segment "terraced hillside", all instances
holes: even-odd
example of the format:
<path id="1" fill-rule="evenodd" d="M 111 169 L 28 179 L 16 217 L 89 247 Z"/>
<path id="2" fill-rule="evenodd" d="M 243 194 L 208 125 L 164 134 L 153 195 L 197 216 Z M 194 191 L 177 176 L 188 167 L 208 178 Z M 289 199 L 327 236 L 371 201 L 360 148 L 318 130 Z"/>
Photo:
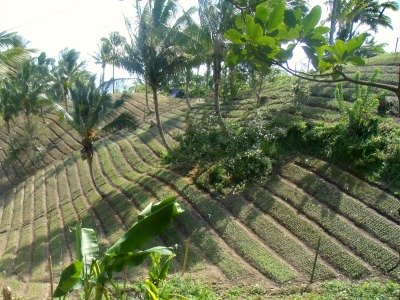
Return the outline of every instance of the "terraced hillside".
<path id="1" fill-rule="evenodd" d="M 285 164 L 273 178 L 240 194 L 232 194 L 226 197 L 217 197 L 197 187 L 191 178 L 162 163 L 161 157 L 165 152 L 155 126 L 151 126 L 151 115 L 144 120 L 144 98 L 134 95 L 124 108 L 135 114 L 143 124 L 134 132 L 124 132 L 98 141 L 93 161 L 93 175 L 89 171 L 87 161 L 81 159 L 76 134 L 57 121 L 51 113 L 46 115 L 52 135 L 40 137 L 43 147 L 55 149 L 44 156 L 41 167 L 36 170 L 12 174 L 15 165 L 6 165 L 6 134 L 1 135 L 3 141 L 0 205 L 0 261 L 1 283 L 10 285 L 17 295 L 33 299 L 43 299 L 50 294 L 47 258 L 51 253 L 55 277 L 71 261 L 73 254 L 73 236 L 68 229 L 81 219 L 84 226 L 95 228 L 103 246 L 113 243 L 132 223 L 137 213 L 151 201 L 160 200 L 169 195 L 176 195 L 186 212 L 179 217 L 170 228 L 153 243 L 176 247 L 177 259 L 174 266 L 175 272 L 181 269 L 185 241 L 190 240 L 187 271 L 212 281 L 232 285 L 249 282 L 256 282 L 267 289 L 274 289 L 285 285 L 307 282 L 312 268 L 317 241 L 321 237 L 321 251 L 316 270 L 316 280 L 320 281 L 335 278 L 357 279 L 383 275 L 397 262 L 400 239 L 397 210 L 400 206 L 400 198 L 386 189 L 365 181 L 326 162 L 312 157 L 300 157 Z M 338 112 L 324 104 L 318 105 L 299 103 L 286 87 L 278 87 L 268 95 L 267 103 L 258 110 L 271 120 L 278 113 L 287 117 L 334 121 L 338 116 Z M 174 144 L 185 126 L 186 106 L 183 102 L 162 98 L 161 105 L 168 140 Z M 255 103 L 251 100 L 233 101 L 223 107 L 225 118 L 252 117 L 255 113 Z M 209 110 L 212 104 L 200 103 L 194 107 L 194 113 Z M 400 268 L 388 274 L 396 279 L 400 279 Z M 131 270 L 131 278 L 142 270 Z"/>
<path id="2" fill-rule="evenodd" d="M 80 149 L 79 138 L 78 134 L 68 126 L 65 122 L 61 122 L 58 115 L 54 111 L 46 110 L 44 118 L 34 117 L 36 128 L 34 136 L 36 149 L 27 153 L 24 151 L 18 155 L 13 156 L 11 149 L 12 140 L 16 140 L 26 135 L 25 123 L 21 117 L 12 123 L 10 132 L 9 133 L 3 125 L 0 129 L 0 189 L 5 189 L 22 181 L 29 175 L 57 161 L 65 159 L 66 156 Z M 146 107 L 144 95 L 139 94 L 133 99 L 128 100 L 120 110 L 130 112 L 142 127 L 154 122 L 154 114 L 150 114 Z M 183 121 L 183 111 L 187 108 L 183 102 L 176 101 L 166 102 L 162 102 L 160 110 L 164 119 L 175 119 Z"/>

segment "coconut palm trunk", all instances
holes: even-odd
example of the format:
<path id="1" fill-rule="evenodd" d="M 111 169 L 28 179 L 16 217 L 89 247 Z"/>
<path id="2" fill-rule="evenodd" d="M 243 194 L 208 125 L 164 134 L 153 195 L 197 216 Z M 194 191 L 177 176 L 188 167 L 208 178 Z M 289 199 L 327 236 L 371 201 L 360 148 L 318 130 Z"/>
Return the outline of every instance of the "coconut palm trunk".
<path id="1" fill-rule="evenodd" d="M 223 120 L 221 113 L 219 97 L 220 82 L 221 76 L 222 66 L 221 68 L 222 62 L 222 58 L 219 51 L 216 49 L 214 50 L 213 61 L 213 85 L 214 83 L 213 89 L 214 109 L 220 125 L 223 129 L 226 129 L 226 126 Z M 214 43 L 214 45 L 218 44 L 219 43 Z M 214 46 L 217 47 L 219 46 Z"/>
<path id="2" fill-rule="evenodd" d="M 148 95 L 148 83 L 149 82 L 145 81 L 145 99 L 147 108 L 149 111 L 149 113 L 153 112 L 153 111 L 150 106 L 149 104 Z"/>
<path id="3" fill-rule="evenodd" d="M 398 109 L 399 109 L 398 113 L 400 117 L 400 67 L 399 65 L 398 78 L 398 85 L 396 94 L 398 99 L 399 105 Z"/>
<path id="4" fill-rule="evenodd" d="M 338 1 L 340 0 L 333 0 L 332 6 L 331 19 L 329 37 L 329 44 L 332 45 L 333 45 L 334 38 L 334 34 L 336 30 L 337 15 L 337 11 Z"/>
<path id="5" fill-rule="evenodd" d="M 158 96 L 157 91 L 158 93 L 157 87 L 156 87 L 152 85 L 151 87 L 153 92 L 154 107 L 155 109 L 156 119 L 157 125 L 162 141 L 164 145 L 168 151 L 171 151 L 171 148 L 168 143 L 165 137 L 160 117 L 159 106 L 158 100 Z"/>
<path id="6" fill-rule="evenodd" d="M 191 105 L 188 98 L 189 92 L 189 85 L 191 74 L 191 69 L 188 67 L 187 66 L 185 73 L 185 98 L 187 105 L 189 109 L 192 109 Z"/>

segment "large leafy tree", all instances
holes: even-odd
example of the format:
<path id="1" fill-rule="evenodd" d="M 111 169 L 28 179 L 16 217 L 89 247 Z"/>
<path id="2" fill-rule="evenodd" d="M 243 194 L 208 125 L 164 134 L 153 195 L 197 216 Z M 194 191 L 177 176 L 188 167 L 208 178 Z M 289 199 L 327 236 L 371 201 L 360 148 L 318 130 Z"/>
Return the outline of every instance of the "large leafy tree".
<path id="1" fill-rule="evenodd" d="M 144 76 L 152 91 L 157 124 L 161 138 L 166 148 L 170 150 L 169 145 L 165 137 L 160 116 L 158 98 L 158 92 L 170 74 L 174 74 L 177 70 L 181 69 L 184 63 L 190 56 L 187 52 L 185 46 L 191 42 L 192 38 L 184 31 L 190 21 L 190 15 L 193 11 L 184 12 L 182 16 L 178 18 L 176 17 L 179 10 L 178 4 L 172 0 L 156 0 L 154 1 L 148 1 L 144 7 L 139 20 L 137 31 L 132 40 L 130 56 L 129 58 L 130 62 L 129 67 L 131 72 L 136 72 Z"/>
<path id="2" fill-rule="evenodd" d="M 233 62 L 246 61 L 253 64 L 269 68 L 273 65 L 280 67 L 295 76 L 308 80 L 320 82 L 340 82 L 344 81 L 383 89 L 394 92 L 400 100 L 400 87 L 387 84 L 360 80 L 347 75 L 344 68 L 345 64 L 350 63 L 359 65 L 364 63 L 363 59 L 358 56 L 357 52 L 365 41 L 367 35 L 365 33 L 355 37 L 346 42 L 342 40 L 336 40 L 333 45 L 329 45 L 324 35 L 330 29 L 319 25 L 322 11 L 319 6 L 314 7 L 309 13 L 303 15 L 300 9 L 287 9 L 285 4 L 277 4 L 270 13 L 264 4 L 258 4 L 254 12 L 244 13 L 236 19 L 236 29 L 229 29 L 224 36 L 232 42 L 230 57 Z M 310 59 L 317 73 L 307 74 L 291 69 L 287 66 L 287 60 L 291 58 L 297 45 L 301 45 L 307 55 Z"/>

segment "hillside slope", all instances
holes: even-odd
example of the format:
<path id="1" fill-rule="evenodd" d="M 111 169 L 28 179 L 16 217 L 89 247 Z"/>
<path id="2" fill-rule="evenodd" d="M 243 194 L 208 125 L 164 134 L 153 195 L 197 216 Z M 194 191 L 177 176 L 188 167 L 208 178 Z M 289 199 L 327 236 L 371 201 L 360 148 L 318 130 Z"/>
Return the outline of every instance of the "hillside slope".
<path id="1" fill-rule="evenodd" d="M 92 177 L 86 160 L 81 159 L 76 135 L 70 129 L 61 133 L 63 126 L 51 113 L 45 119 L 53 122 L 50 127 L 55 136 L 43 137 L 43 148 L 52 145 L 61 153 L 46 155 L 42 167 L 13 177 L 9 175 L 14 166 L 3 163 L 5 155 L 1 161 L 3 172 L 0 177 L 4 185 L 0 197 L 0 261 L 1 283 L 10 285 L 16 294 L 28 299 L 43 299 L 49 295 L 49 274 L 47 260 L 50 253 L 56 278 L 73 257 L 73 236 L 68 229 L 81 220 L 84 226 L 95 228 L 103 247 L 115 241 L 133 222 L 137 213 L 151 201 L 158 201 L 169 195 L 176 195 L 185 211 L 167 231 L 152 243 L 176 247 L 177 259 L 173 268 L 176 272 L 181 268 L 185 241 L 190 239 L 187 271 L 214 282 L 232 285 L 254 281 L 270 290 L 284 285 L 307 282 L 312 267 L 317 241 L 321 237 L 321 251 L 316 270 L 316 280 L 320 281 L 335 278 L 357 279 L 384 275 L 397 262 L 400 239 L 397 210 L 400 206 L 400 198 L 377 184 L 370 183 L 320 159 L 302 156 L 288 162 L 269 180 L 242 193 L 217 197 L 197 187 L 191 178 L 163 163 L 161 158 L 165 152 L 156 127 L 148 125 L 151 117 L 142 120 L 142 126 L 134 132 L 125 132 L 103 139 L 96 144 Z M 324 104 L 296 103 L 286 85 L 269 92 L 267 104 L 259 109 L 267 118 L 277 115 L 334 122 L 339 116 L 337 109 Z M 173 145 L 185 126 L 186 104 L 177 100 L 162 98 L 161 103 L 167 137 Z M 253 117 L 255 104 L 252 100 L 238 100 L 223 106 L 225 118 Z M 124 108 L 143 118 L 144 106 L 143 97 L 133 95 Z M 198 103 L 193 111 L 209 111 L 210 103 Z M 388 274 L 400 279 L 399 268 Z M 131 270 L 130 277 L 140 274 L 141 270 Z"/>

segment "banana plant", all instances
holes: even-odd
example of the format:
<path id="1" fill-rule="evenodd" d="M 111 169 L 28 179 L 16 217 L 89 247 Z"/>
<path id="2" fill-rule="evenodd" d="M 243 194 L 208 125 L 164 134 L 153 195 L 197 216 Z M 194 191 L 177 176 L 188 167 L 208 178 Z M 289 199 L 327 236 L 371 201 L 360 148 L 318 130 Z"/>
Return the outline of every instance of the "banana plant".
<path id="1" fill-rule="evenodd" d="M 158 203 L 154 204 L 149 204 L 138 216 L 137 220 L 127 232 L 113 245 L 101 255 L 94 229 L 82 228 L 80 223 L 75 227 L 76 243 L 76 259 L 68 266 L 62 272 L 59 283 L 52 297 L 65 297 L 74 290 L 83 288 L 84 295 L 84 299 L 90 299 L 91 295 L 95 295 L 95 300 L 100 300 L 109 295 L 106 286 L 110 283 L 119 294 L 118 286 L 113 283 L 113 273 L 120 272 L 129 266 L 138 266 L 147 258 L 156 253 L 160 255 L 173 256 L 171 248 L 160 246 L 155 247 L 144 250 L 140 250 L 148 241 L 161 233 L 165 227 L 171 223 L 173 219 L 183 212 L 175 197 L 169 197 Z"/>

